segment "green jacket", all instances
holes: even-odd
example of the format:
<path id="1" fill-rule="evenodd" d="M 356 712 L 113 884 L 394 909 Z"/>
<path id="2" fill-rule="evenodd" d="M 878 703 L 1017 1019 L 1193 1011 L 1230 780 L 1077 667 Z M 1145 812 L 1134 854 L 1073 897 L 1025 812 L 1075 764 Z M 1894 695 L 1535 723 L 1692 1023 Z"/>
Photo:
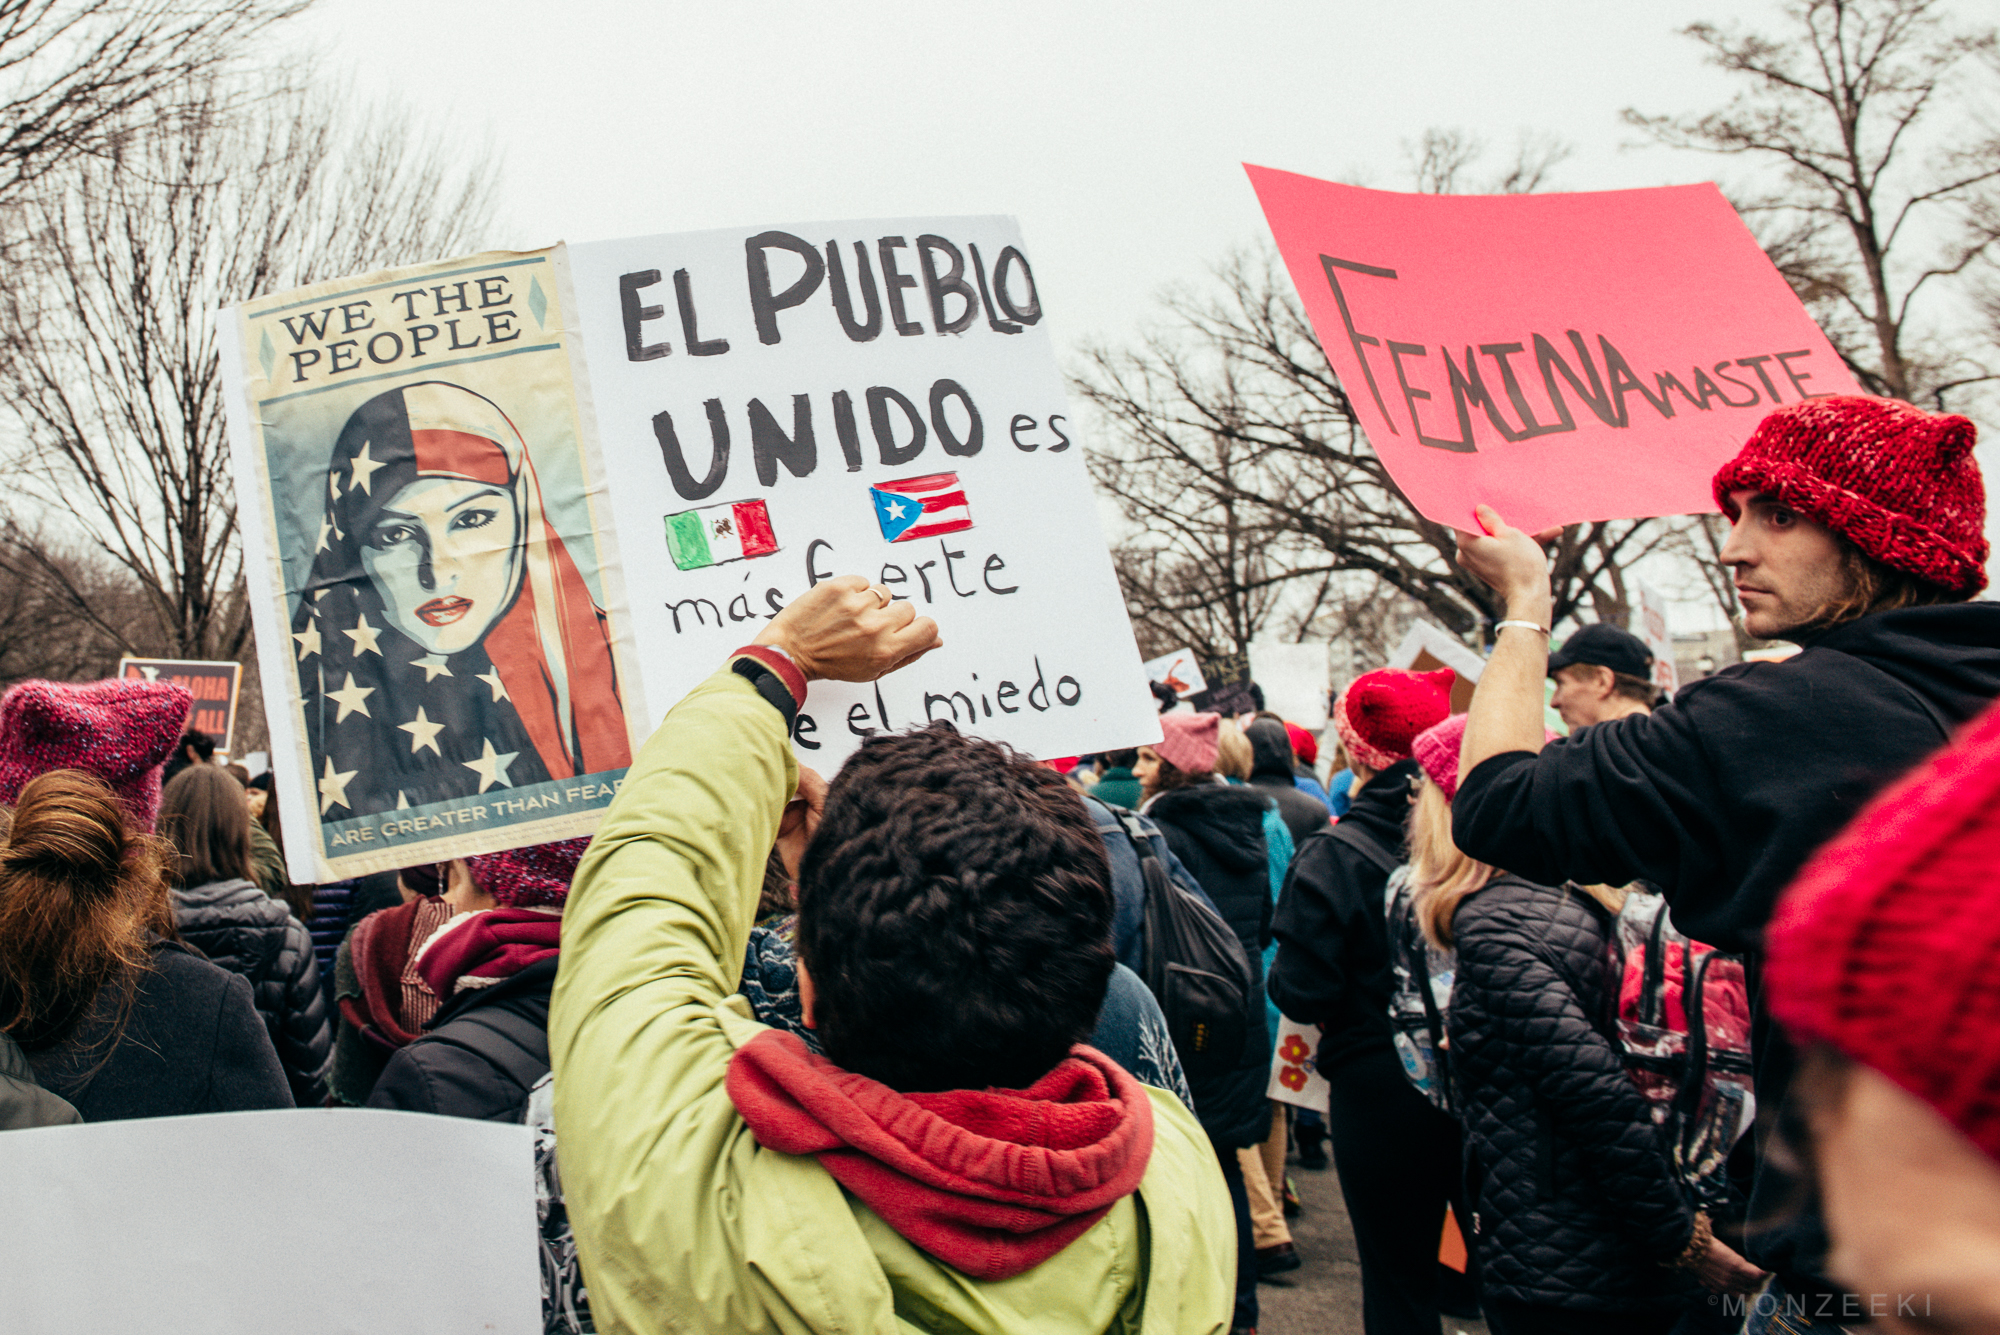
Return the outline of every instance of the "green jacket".
<path id="1" fill-rule="evenodd" d="M 956 1332 L 1203 1333 L 1228 1328 L 1236 1247 L 1230 1202 L 1210 1141 L 1175 1097 L 1154 1090 L 1155 1145 L 1141 1189 L 1053 1259 L 1006 1281 L 978 1282 L 919 1251 L 848 1194 L 813 1159 L 761 1149 L 729 1100 L 724 1083 L 732 1052 L 764 1031 L 736 990 L 768 853 L 798 773 L 781 715 L 727 668 L 686 696 L 640 753 L 579 868 L 563 917 L 562 964 L 549 1017 L 561 1175 L 594 1317 L 602 1332 Z"/>

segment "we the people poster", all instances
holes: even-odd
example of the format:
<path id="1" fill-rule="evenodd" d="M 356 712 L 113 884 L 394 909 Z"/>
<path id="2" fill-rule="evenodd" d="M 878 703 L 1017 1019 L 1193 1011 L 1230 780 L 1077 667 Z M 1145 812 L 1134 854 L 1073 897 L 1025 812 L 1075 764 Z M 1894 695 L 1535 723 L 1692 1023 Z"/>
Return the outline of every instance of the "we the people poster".
<path id="1" fill-rule="evenodd" d="M 450 856 L 480 842 L 531 843 L 587 831 L 629 765 L 633 744 L 625 704 L 639 684 L 615 632 L 621 598 L 598 515 L 604 488 L 584 446 L 553 252 L 494 255 L 322 285 L 239 306 L 238 495 L 247 496 L 246 551 L 263 596 L 255 607 L 276 770 L 296 781 L 280 785 L 293 879 L 312 881 Z"/>
<path id="2" fill-rule="evenodd" d="M 878 684 L 815 683 L 793 733 L 801 761 L 830 772 L 869 735 L 940 720 L 1048 757 L 1156 741 L 1157 716 L 1102 536 L 1028 252 L 1011 218 L 954 218 L 764 226 L 489 255 L 321 285 L 235 308 L 231 411 L 279 789 L 296 880 L 314 880 L 586 833 L 616 792 L 635 748 L 669 707 L 817 581 L 858 573 L 940 622 L 944 648 Z"/>

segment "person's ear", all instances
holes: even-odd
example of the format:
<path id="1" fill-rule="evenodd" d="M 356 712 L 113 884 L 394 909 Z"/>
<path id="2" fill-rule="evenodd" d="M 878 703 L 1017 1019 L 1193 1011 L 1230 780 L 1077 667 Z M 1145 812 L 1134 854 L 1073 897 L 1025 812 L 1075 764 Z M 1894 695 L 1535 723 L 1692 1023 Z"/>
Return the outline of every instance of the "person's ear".
<path id="1" fill-rule="evenodd" d="M 816 993 L 810 973 L 803 960 L 799 959 L 795 963 L 801 1004 L 802 1022 L 807 1029 L 816 1028 L 815 1009 Z"/>
<path id="2" fill-rule="evenodd" d="M 1616 674 L 1611 668 L 1594 664 L 1592 678 L 1593 692 L 1598 700 L 1607 700 L 1615 693 L 1617 685 Z"/>

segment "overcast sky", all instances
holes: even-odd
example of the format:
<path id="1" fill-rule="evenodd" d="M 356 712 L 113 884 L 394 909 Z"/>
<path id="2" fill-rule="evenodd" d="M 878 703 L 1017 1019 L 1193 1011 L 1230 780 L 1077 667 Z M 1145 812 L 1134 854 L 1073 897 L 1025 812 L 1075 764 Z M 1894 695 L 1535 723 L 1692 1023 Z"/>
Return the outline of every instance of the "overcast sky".
<path id="1" fill-rule="evenodd" d="M 1223 253 L 1266 235 L 1242 161 L 1395 189 L 1410 188 L 1407 148 L 1430 126 L 1462 128 L 1491 140 L 1496 167 L 1522 132 L 1554 133 L 1575 149 L 1554 175 L 1555 189 L 1602 189 L 1715 179 L 1732 165 L 1636 144 L 1619 111 L 1680 112 L 1719 106 L 1732 87 L 1677 30 L 1701 18 L 1776 26 L 1771 0 L 1533 0 L 1404 0 L 1400 3 L 1049 3 L 920 4 L 594 0 L 420 4 L 406 0 L 321 0 L 294 31 L 369 96 L 388 96 L 474 153 L 489 142 L 502 162 L 502 244 L 518 248 L 656 232 L 881 216 L 1010 213 L 1020 217 L 1053 336 L 1062 348 L 1132 336 L 1165 285 L 1198 280 Z"/>

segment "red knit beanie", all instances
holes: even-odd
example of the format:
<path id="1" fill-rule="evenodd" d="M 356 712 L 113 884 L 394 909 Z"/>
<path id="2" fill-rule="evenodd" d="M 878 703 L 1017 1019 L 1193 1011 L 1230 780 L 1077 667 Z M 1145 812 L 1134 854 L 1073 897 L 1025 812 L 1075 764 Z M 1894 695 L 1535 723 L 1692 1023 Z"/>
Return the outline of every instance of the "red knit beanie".
<path id="1" fill-rule="evenodd" d="M 1382 669 L 1362 675 L 1341 696 L 1334 711 L 1335 728 L 1351 759 L 1374 771 L 1382 771 L 1411 756 L 1411 744 L 1417 734 L 1444 719 L 1450 713 L 1450 693 L 1455 675 L 1450 668 L 1421 673 L 1400 669 Z"/>
<path id="2" fill-rule="evenodd" d="M 581 858 L 591 839 L 586 836 L 467 858 L 468 869 L 475 885 L 502 905 L 512 907 L 561 906 L 565 901 Z"/>
<path id="3" fill-rule="evenodd" d="M 153 831 L 160 799 L 162 770 L 178 743 L 190 713 L 192 698 L 186 689 L 174 683 L 115 679 L 75 685 L 38 680 L 19 683 L 0 698 L 0 804 L 13 805 L 29 779 L 56 769 L 80 770 L 102 780 L 119 796 L 135 829 Z"/>
<path id="4" fill-rule="evenodd" d="M 1308 731 L 1300 725 L 1286 721 L 1284 726 L 1298 762 L 1310 766 L 1316 764 L 1318 749 L 1317 739 Z"/>
<path id="5" fill-rule="evenodd" d="M 1717 504 L 1733 522 L 1738 516 L 1729 493 L 1747 489 L 1771 495 L 1790 508 L 1827 526 L 1882 564 L 1967 596 L 1986 587 L 1985 491 L 1973 450 L 1977 428 L 1964 416 L 1931 414 L 1898 400 L 1842 395 L 1803 400 L 1778 409 L 1762 421 L 1738 455 L 1715 475 L 1712 486 Z"/>
<path id="6" fill-rule="evenodd" d="M 1768 931 L 1768 982 L 1772 1011 L 1799 1042 L 1825 1042 L 1922 1099 L 1993 1158 L 2000 1159 L 2000 897 L 2000 710 L 1994 707 L 1961 732 L 1952 745 L 1875 800 L 1844 832 L 1817 854 L 1781 900 Z"/>
<path id="7" fill-rule="evenodd" d="M 1220 715 L 1214 712 L 1165 714 L 1160 719 L 1164 739 L 1153 747 L 1154 752 L 1186 774 L 1213 773 L 1218 759 Z"/>

